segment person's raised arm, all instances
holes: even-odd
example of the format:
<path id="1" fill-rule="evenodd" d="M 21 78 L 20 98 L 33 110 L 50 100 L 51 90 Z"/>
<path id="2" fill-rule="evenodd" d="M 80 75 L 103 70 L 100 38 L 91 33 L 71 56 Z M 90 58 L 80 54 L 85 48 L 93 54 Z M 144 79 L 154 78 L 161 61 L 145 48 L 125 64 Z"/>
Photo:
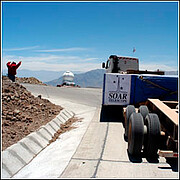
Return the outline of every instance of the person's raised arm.
<path id="1" fill-rule="evenodd" d="M 7 63 L 7 67 L 9 67 L 11 62 L 10 61 Z"/>
<path id="2" fill-rule="evenodd" d="M 17 68 L 21 65 L 21 61 L 16 65 L 16 69 Z"/>

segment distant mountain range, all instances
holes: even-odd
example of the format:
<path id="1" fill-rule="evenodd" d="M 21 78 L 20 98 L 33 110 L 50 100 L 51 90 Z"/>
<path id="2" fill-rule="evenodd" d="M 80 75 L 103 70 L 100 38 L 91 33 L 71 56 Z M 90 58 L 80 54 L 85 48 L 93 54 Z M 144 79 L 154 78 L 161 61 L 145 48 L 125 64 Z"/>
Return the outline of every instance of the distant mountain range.
<path id="1" fill-rule="evenodd" d="M 17 73 L 17 77 L 34 77 L 46 84 L 53 86 L 55 86 L 58 84 L 62 84 L 63 77 L 62 76 L 65 71 L 47 71 L 43 70 L 39 71 L 34 71 L 22 69 L 18 69 Z M 72 71 L 74 75 L 74 82 L 82 87 L 97 87 L 102 88 L 103 86 L 103 75 L 105 72 L 105 70 L 103 69 L 97 69 L 89 71 L 88 72 Z M 165 75 L 178 75 L 178 71 L 165 71 Z M 3 70 L 2 75 L 6 75 L 7 74 L 7 70 Z"/>
<path id="2" fill-rule="evenodd" d="M 97 70 L 92 70 L 87 72 L 78 74 L 74 74 L 74 80 L 75 84 L 76 84 L 82 87 L 93 87 L 102 88 L 103 84 L 103 76 L 105 72 L 105 70 L 103 69 L 95 69 Z M 49 85 L 56 86 L 58 84 L 62 84 L 63 77 L 61 77 L 59 78 L 48 82 L 44 82 L 44 83 Z"/>

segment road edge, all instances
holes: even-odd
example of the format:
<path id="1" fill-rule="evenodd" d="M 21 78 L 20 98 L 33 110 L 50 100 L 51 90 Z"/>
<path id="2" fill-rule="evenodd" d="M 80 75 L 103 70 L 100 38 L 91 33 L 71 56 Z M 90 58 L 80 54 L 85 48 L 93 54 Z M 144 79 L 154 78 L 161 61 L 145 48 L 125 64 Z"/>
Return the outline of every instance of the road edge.
<path id="1" fill-rule="evenodd" d="M 31 133 L 16 143 L 9 147 L 3 151 L 1 156 L 2 158 L 2 178 L 10 178 L 14 176 L 15 174 L 32 161 L 34 157 L 35 157 L 44 149 L 48 146 L 49 142 L 57 131 L 60 129 L 61 125 L 71 118 L 76 114 L 68 109 L 64 109 L 60 111 L 60 112 L 56 117 L 45 125 L 42 126 L 35 131 Z"/>

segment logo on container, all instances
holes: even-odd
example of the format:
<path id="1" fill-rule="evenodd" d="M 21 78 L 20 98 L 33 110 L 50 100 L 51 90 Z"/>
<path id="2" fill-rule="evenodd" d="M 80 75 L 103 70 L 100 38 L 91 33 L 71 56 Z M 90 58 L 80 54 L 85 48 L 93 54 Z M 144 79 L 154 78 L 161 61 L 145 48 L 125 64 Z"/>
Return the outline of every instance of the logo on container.
<path id="1" fill-rule="evenodd" d="M 117 90 L 115 91 L 109 91 L 108 94 L 108 101 L 110 102 L 125 103 L 123 104 L 127 103 L 128 99 L 127 101 L 128 92 L 124 91 L 122 86 L 120 84 L 120 77 L 118 77 L 118 83 Z M 122 78 L 122 82 L 124 79 L 125 78 Z M 115 84 L 115 81 L 114 82 Z"/>

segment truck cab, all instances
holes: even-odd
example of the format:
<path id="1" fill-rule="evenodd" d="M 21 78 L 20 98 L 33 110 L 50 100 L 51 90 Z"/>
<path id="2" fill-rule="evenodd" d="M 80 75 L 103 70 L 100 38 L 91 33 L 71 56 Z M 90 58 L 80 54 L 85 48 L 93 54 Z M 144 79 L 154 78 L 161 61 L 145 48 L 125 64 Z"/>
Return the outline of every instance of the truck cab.
<path id="1" fill-rule="evenodd" d="M 106 73 L 120 73 L 122 74 L 127 72 L 127 70 L 133 70 L 138 71 L 139 69 L 139 62 L 138 58 L 129 57 L 125 57 L 121 56 L 111 55 L 108 59 L 106 63 L 103 62 L 101 67 L 106 69 Z"/>

